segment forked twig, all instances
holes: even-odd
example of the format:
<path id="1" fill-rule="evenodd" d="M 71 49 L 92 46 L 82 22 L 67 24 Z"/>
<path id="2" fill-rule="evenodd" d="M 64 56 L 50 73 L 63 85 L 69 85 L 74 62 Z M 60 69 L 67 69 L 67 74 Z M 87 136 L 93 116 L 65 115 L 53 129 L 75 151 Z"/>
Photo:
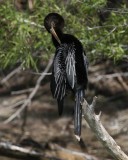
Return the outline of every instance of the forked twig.
<path id="1" fill-rule="evenodd" d="M 8 142 L 0 142 L 0 155 L 5 156 L 11 158 L 21 159 L 28 160 L 28 159 L 33 160 L 45 160 L 43 159 L 47 160 L 45 159 L 50 160 L 62 160 L 59 158 L 47 156 L 44 154 L 44 150 L 41 152 L 31 149 L 26 148 L 12 144 Z"/>
<path id="2" fill-rule="evenodd" d="M 25 109 L 25 107 L 30 105 L 33 97 L 34 97 L 40 86 L 41 82 L 45 77 L 47 75 L 43 74 L 43 73 L 47 73 L 49 70 L 52 64 L 53 58 L 52 56 L 51 59 L 50 59 L 48 64 L 44 71 L 40 77 L 38 79 L 36 84 L 34 88 L 28 97 L 24 102 L 22 106 L 13 114 L 3 123 L 8 123 L 18 116 L 19 116 L 21 112 Z"/>
<path id="3" fill-rule="evenodd" d="M 94 112 L 94 108 L 96 104 L 96 98 L 95 96 L 91 105 L 89 105 L 84 99 L 83 108 L 83 112 L 85 120 L 87 121 L 91 129 L 95 134 L 98 139 L 103 145 L 112 156 L 117 160 L 128 160 L 128 156 L 124 153 L 114 140 L 108 133 L 102 124 L 100 120 L 100 115 L 102 114 L 96 115 Z"/>

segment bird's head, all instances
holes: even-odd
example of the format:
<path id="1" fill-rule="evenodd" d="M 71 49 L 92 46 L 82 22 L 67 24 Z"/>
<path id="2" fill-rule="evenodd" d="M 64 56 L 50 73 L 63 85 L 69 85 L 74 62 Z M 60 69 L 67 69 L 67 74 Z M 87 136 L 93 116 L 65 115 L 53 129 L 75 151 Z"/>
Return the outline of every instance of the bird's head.
<path id="1" fill-rule="evenodd" d="M 64 20 L 62 16 L 57 13 L 50 13 L 45 17 L 44 21 L 44 25 L 48 32 L 51 33 L 58 42 L 60 45 L 61 42 L 56 32 L 57 31 L 62 31 L 62 30 L 64 26 Z"/>

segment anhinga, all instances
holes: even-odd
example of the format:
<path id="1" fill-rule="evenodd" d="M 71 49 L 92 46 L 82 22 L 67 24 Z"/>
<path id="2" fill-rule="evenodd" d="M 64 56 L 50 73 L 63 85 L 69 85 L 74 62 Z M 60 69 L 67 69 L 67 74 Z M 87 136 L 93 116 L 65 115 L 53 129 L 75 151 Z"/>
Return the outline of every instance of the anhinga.
<path id="1" fill-rule="evenodd" d="M 44 21 L 44 25 L 48 32 L 51 33 L 53 43 L 56 48 L 55 56 L 54 56 L 52 72 L 51 85 L 51 90 L 53 97 L 57 99 L 59 115 L 61 115 L 63 110 L 63 104 L 64 98 L 66 94 L 66 91 L 69 90 L 73 91 L 74 94 L 75 92 L 75 97 L 74 118 L 74 131 L 76 136 L 80 141 L 81 130 L 82 110 L 82 105 L 83 99 L 85 96 L 85 90 L 87 87 L 88 78 L 87 73 L 87 61 L 83 47 L 80 41 L 72 35 L 68 34 L 64 34 L 62 30 L 64 26 L 64 20 L 62 16 L 56 13 L 50 13 L 45 17 Z"/>

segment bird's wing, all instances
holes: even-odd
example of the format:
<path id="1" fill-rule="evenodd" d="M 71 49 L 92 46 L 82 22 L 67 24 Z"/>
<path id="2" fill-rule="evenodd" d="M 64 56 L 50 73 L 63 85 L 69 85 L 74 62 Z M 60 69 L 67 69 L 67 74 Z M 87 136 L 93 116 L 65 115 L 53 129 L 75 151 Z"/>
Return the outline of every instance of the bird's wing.
<path id="1" fill-rule="evenodd" d="M 89 66 L 89 62 L 87 57 L 85 53 L 85 50 L 83 53 L 84 60 L 84 64 L 87 72 Z"/>
<path id="2" fill-rule="evenodd" d="M 65 73 L 66 68 L 64 54 L 63 52 L 65 52 L 65 50 L 64 46 L 61 46 L 56 50 L 56 54 L 54 60 L 54 72 L 53 70 L 54 74 L 54 78 L 55 84 L 54 97 L 58 99 L 58 100 L 62 100 L 64 98 L 66 91 L 66 71 Z"/>
<path id="3" fill-rule="evenodd" d="M 65 61 L 66 67 L 66 73 L 68 82 L 72 89 L 74 88 L 76 79 L 76 75 L 75 62 L 76 64 L 75 59 L 75 49 L 74 44 L 71 44 L 67 46 L 67 56 Z"/>

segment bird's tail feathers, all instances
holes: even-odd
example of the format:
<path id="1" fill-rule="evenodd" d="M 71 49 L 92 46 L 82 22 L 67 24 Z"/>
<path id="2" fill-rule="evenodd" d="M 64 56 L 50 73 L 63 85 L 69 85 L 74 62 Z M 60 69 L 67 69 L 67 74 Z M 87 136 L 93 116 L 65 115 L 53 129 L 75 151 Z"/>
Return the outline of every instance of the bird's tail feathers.
<path id="1" fill-rule="evenodd" d="M 58 110 L 59 116 L 61 116 L 63 111 L 63 106 L 64 100 L 62 98 L 61 100 L 57 100 L 58 104 Z"/>
<path id="2" fill-rule="evenodd" d="M 75 104 L 74 117 L 74 131 L 75 135 L 79 141 L 80 139 L 81 132 L 81 128 L 82 114 L 82 103 L 85 96 L 84 90 L 80 90 L 82 89 L 78 90 L 76 93 L 76 95 L 75 99 L 76 97 L 75 102 L 76 100 Z"/>

